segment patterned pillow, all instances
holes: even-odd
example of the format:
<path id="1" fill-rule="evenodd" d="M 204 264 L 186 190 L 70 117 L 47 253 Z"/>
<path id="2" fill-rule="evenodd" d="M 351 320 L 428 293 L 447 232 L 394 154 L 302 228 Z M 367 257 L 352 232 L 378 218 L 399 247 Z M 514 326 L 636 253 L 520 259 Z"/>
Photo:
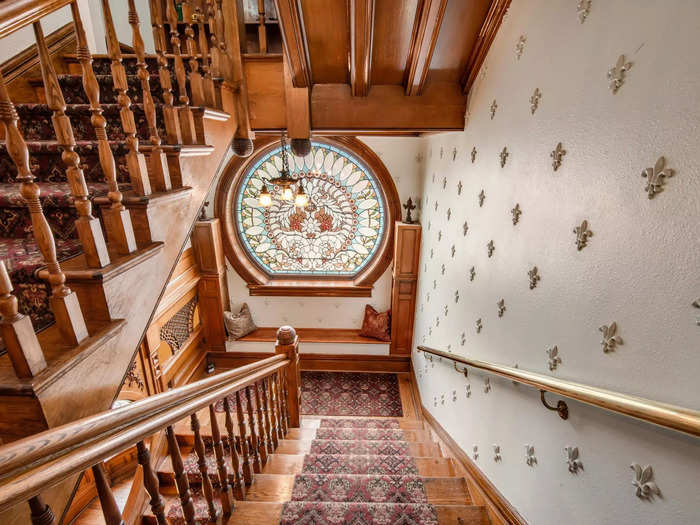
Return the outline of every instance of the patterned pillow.
<path id="1" fill-rule="evenodd" d="M 366 304 L 364 318 L 362 328 L 360 332 L 361 336 L 373 338 L 383 341 L 391 342 L 391 337 L 390 331 L 391 329 L 391 310 L 381 313 L 377 312 L 372 306 Z"/>
<path id="2" fill-rule="evenodd" d="M 226 310 L 224 313 L 224 323 L 231 340 L 236 340 L 256 330 L 257 327 L 254 323 L 247 303 L 244 303 L 239 312 L 235 314 Z"/>

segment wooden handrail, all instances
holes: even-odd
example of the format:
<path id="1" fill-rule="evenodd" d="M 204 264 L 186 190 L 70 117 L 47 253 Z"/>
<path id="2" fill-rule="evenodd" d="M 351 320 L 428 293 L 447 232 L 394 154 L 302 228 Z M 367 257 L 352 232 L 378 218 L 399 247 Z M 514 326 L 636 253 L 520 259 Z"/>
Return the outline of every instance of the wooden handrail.
<path id="1" fill-rule="evenodd" d="M 6 459 L 2 464 L 2 472 L 6 474 L 0 478 L 0 513 L 17 504 L 27 500 L 54 485 L 129 447 L 201 409 L 289 365 L 291 361 L 283 355 L 276 356 L 139 401 L 125 407 L 97 414 L 7 445 L 0 448 L 0 457 Z M 59 443 L 78 444 L 60 449 Z M 14 471 L 7 473 L 7 465 L 14 465 Z M 28 456 L 34 457 L 34 463 L 26 460 Z"/>
<path id="2" fill-rule="evenodd" d="M 464 357 L 423 346 L 418 346 L 418 350 L 485 371 L 538 389 L 554 393 L 614 412 L 622 414 L 666 428 L 700 437 L 700 411 L 682 407 L 582 384 L 512 367 Z"/>
<path id="3" fill-rule="evenodd" d="M 74 2 L 76 0 L 5 0 L 0 3 L 0 39 L 24 27 L 30 25 L 35 22 L 57 10 Z"/>

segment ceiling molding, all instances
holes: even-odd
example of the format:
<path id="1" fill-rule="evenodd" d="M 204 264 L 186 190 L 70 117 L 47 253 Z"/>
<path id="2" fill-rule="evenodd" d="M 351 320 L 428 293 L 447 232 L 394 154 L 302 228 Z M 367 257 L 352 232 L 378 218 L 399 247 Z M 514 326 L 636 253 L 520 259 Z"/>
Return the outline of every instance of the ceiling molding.
<path id="1" fill-rule="evenodd" d="M 371 70 L 374 24 L 374 0 L 350 0 L 349 5 L 350 35 L 350 76 L 352 96 L 368 96 L 371 79 Z"/>
<path id="2" fill-rule="evenodd" d="M 432 57 L 438 38 L 440 29 L 447 4 L 447 0 L 421 0 L 417 12 L 412 35 L 410 51 L 405 70 L 405 78 L 404 83 L 406 96 L 420 95 L 424 88 Z"/>

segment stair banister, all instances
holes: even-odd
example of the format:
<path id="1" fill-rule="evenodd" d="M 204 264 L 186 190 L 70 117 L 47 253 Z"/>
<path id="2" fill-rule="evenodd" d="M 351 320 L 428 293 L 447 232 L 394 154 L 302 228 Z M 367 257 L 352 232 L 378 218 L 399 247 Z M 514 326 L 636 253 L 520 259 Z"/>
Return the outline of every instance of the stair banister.
<path id="1" fill-rule="evenodd" d="M 32 463 L 20 458 L 22 466 L 0 478 L 0 513 L 35 496 L 66 479 L 128 448 L 162 430 L 172 426 L 179 421 L 238 390 L 261 380 L 268 375 L 291 364 L 287 359 L 269 358 L 264 361 L 274 360 L 271 364 L 243 375 L 225 385 L 183 402 L 177 403 L 153 415 L 146 420 L 131 424 L 128 420 L 128 409 L 142 402 L 136 402 L 120 414 L 128 422 L 124 425 L 112 428 L 96 436 L 89 429 L 89 423 L 94 416 L 38 434 L 0 448 L 0 455 L 5 458 L 7 449 L 19 448 L 23 450 L 40 447 L 45 442 L 53 442 L 65 435 L 81 435 L 80 445 L 52 454 L 45 454 Z M 162 398 L 167 394 L 177 392 L 179 388 L 154 397 Z"/>
<path id="2" fill-rule="evenodd" d="M 195 39 L 195 34 L 192 22 L 194 11 L 190 1 L 182 0 L 181 4 L 185 26 L 185 43 L 188 56 L 188 61 L 189 73 L 188 77 L 192 99 L 193 106 L 205 106 L 205 101 L 202 76 L 199 70 L 200 69 L 197 45 Z"/>
<path id="3" fill-rule="evenodd" d="M 0 39 L 48 15 L 57 10 L 74 2 L 76 0 L 5 0 L 0 3 Z"/>
<path id="4" fill-rule="evenodd" d="M 570 381 L 495 363 L 477 360 L 445 352 L 421 345 L 417 347 L 418 351 L 448 359 L 466 365 L 536 388 L 541 391 L 550 392 L 617 413 L 628 416 L 700 438 L 700 411 L 647 399 Z"/>

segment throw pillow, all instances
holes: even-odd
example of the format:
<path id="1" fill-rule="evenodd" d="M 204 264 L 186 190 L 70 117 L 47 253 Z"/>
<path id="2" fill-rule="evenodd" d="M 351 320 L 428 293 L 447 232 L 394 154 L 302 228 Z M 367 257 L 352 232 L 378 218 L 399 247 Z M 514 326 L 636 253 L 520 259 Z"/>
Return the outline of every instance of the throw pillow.
<path id="1" fill-rule="evenodd" d="M 258 328 L 254 323 L 247 303 L 244 303 L 238 313 L 233 313 L 228 311 L 224 312 L 224 323 L 231 340 L 236 340 L 256 330 Z"/>
<path id="2" fill-rule="evenodd" d="M 361 336 L 373 338 L 383 341 L 391 342 L 391 310 L 381 313 L 377 312 L 371 305 L 366 305 L 364 318 L 362 328 L 360 332 Z"/>

